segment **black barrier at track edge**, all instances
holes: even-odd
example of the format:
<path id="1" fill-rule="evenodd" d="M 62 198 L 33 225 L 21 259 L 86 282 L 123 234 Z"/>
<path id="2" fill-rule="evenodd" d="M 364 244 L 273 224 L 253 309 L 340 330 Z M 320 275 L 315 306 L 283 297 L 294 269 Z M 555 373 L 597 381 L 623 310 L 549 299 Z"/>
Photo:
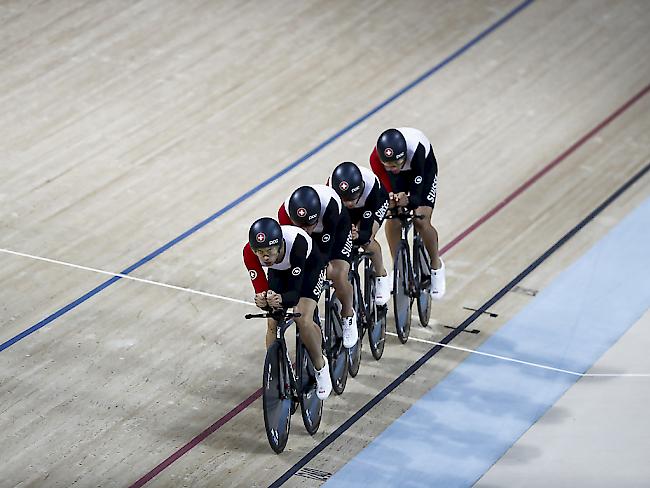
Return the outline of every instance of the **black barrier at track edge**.
<path id="1" fill-rule="evenodd" d="M 441 340 L 439 344 L 447 344 L 478 318 L 482 313 L 497 302 L 517 284 L 540 265 L 619 197 L 650 170 L 650 161 L 645 166 L 580 222 L 568 232 L 524 270 L 513 279 L 469 317 L 460 324 L 456 329 Z M 291 478 L 294 474 L 308 463 L 346 431 L 370 410 L 408 378 L 445 346 L 436 345 L 425 354 L 365 405 L 307 454 L 291 468 L 268 487 L 271 488 L 279 487 Z"/>

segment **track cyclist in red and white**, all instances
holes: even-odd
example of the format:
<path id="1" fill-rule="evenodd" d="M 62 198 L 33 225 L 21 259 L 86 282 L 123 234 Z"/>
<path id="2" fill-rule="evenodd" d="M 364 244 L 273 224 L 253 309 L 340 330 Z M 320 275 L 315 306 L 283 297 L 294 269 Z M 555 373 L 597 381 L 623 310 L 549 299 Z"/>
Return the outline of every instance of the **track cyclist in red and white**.
<path id="1" fill-rule="evenodd" d="M 350 267 L 352 245 L 351 222 L 347 211 L 335 191 L 326 185 L 315 184 L 308 186 L 303 186 L 295 190 L 279 209 L 278 214 L 278 220 L 283 224 L 290 224 L 300 227 L 312 237 L 314 244 L 320 251 L 324 261 L 327 265 L 327 277 L 332 280 L 338 297 L 342 305 L 343 339 L 343 345 L 347 348 L 353 347 L 358 340 L 357 320 L 353 309 L 352 286 L 348 278 Z"/>
<path id="2" fill-rule="evenodd" d="M 243 251 L 244 262 L 255 290 L 255 305 L 262 309 L 275 308 L 292 308 L 302 315 L 294 319 L 302 340 L 316 369 L 317 395 L 322 401 L 331 394 L 332 386 L 327 360 L 322 353 L 322 337 L 320 327 L 312 320 L 323 285 L 321 271 L 324 265 L 319 251 L 314 248 L 311 237 L 300 228 L 293 226 L 281 226 L 272 218 L 265 217 L 255 221 L 249 229 L 249 240 Z M 277 322 L 269 318 L 266 339 L 267 348 L 275 341 L 277 332 Z M 263 267 L 268 268 L 268 279 L 264 272 Z"/>
<path id="3" fill-rule="evenodd" d="M 397 206 L 415 210 L 416 215 L 420 215 L 425 218 L 414 220 L 414 225 L 421 236 L 431 259 L 431 298 L 438 300 L 444 296 L 446 290 L 445 267 L 439 255 L 437 230 L 431 225 L 431 218 L 436 199 L 438 169 L 432 146 L 426 136 L 418 129 L 405 127 L 388 129 L 379 136 L 377 143 L 370 156 L 370 164 L 372 169 L 389 192 L 391 208 Z M 386 235 L 393 259 L 400 239 L 400 223 L 396 220 L 389 220 L 386 224 Z"/>
<path id="4" fill-rule="evenodd" d="M 381 226 L 389 206 L 389 195 L 376 176 L 370 169 L 358 166 L 352 162 L 347 161 L 339 164 L 334 170 L 327 184 L 334 189 L 349 212 L 352 223 L 352 236 L 354 244 L 363 247 L 365 251 L 371 254 L 371 258 L 376 274 L 376 295 L 375 300 L 378 305 L 385 305 L 390 298 L 392 288 L 391 281 L 384 266 L 381 246 L 375 239 L 376 234 Z"/>

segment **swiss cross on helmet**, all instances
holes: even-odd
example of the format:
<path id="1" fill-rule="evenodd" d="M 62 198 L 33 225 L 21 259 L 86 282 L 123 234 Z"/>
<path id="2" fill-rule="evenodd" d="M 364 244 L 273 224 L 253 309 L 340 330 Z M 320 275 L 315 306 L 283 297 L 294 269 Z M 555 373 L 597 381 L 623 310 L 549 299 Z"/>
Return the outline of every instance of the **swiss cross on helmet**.
<path id="1" fill-rule="evenodd" d="M 359 168 L 354 162 L 341 162 L 334 170 L 331 177 L 331 183 L 332 187 L 343 201 L 352 201 L 357 200 L 363 191 L 364 184 L 363 177 Z"/>
<path id="2" fill-rule="evenodd" d="M 249 243 L 252 249 L 254 250 L 271 247 L 281 247 L 283 240 L 283 236 L 281 227 L 278 222 L 271 218 L 264 217 L 255 221 L 251 226 L 249 230 Z"/>
<path id="3" fill-rule="evenodd" d="M 319 196 L 315 189 L 310 186 L 302 186 L 293 192 L 289 199 L 288 206 L 288 213 L 291 220 L 295 225 L 302 227 L 307 227 L 317 224 L 320 215 L 321 205 Z"/>
<path id="4" fill-rule="evenodd" d="M 405 158 L 407 153 L 407 144 L 404 136 L 398 129 L 388 129 L 379 136 L 376 147 L 378 156 L 383 164 L 394 164 Z"/>

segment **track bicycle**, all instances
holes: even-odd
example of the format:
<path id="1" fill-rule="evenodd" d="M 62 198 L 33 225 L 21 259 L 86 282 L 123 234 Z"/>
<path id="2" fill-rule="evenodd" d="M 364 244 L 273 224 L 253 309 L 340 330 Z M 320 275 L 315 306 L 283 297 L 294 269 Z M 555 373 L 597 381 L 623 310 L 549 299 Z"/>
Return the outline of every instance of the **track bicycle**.
<path id="1" fill-rule="evenodd" d="M 328 359 L 330 375 L 334 392 L 339 395 L 343 393 L 347 382 L 348 372 L 348 349 L 343 346 L 343 324 L 341 315 L 342 305 L 338 298 L 330 280 L 325 279 L 323 282 L 323 290 L 325 297 L 324 308 L 325 312 L 324 317 L 324 326 L 321 327 L 323 336 L 323 348 Z M 314 320 L 317 324 L 321 324 L 317 308 L 314 315 Z"/>
<path id="2" fill-rule="evenodd" d="M 371 353 L 376 360 L 380 359 L 383 353 L 385 341 L 387 307 L 376 305 L 376 280 L 376 274 L 371 259 L 371 254 L 362 250 L 359 246 L 353 246 L 350 273 L 350 279 L 353 289 L 353 306 L 357 319 L 357 323 L 359 330 L 359 338 L 356 345 L 349 349 L 349 373 L 353 378 L 358 372 L 360 363 L 363 338 L 367 330 Z"/>
<path id="3" fill-rule="evenodd" d="M 271 318 L 277 321 L 277 337 L 267 350 L 264 363 L 262 392 L 264 420 L 268 442 L 275 453 L 281 453 L 285 448 L 289 435 L 291 417 L 300 403 L 303 422 L 308 433 L 313 436 L 318 430 L 322 416 L 323 401 L 318 398 L 316 391 L 317 386 L 314 367 L 307 350 L 301 340 L 298 328 L 296 327 L 296 371 L 291 361 L 285 338 L 285 332 L 294 322 L 294 318 L 299 317 L 300 313 L 290 313 L 285 309 L 274 309 L 264 313 L 244 315 L 246 319 L 259 318 Z"/>
<path id="4" fill-rule="evenodd" d="M 401 224 L 401 238 L 395 256 L 393 274 L 393 303 L 397 335 L 402 343 L 406 343 L 409 337 L 411 322 L 411 310 L 413 301 L 417 301 L 419 319 L 422 326 L 427 327 L 429 321 L 431 309 L 431 297 L 429 292 L 431 283 L 430 258 L 421 237 L 414 227 L 413 232 L 413 244 L 412 255 L 408 237 L 409 232 L 413 225 L 414 219 L 423 219 L 422 215 L 416 215 L 414 210 L 407 211 L 402 207 L 397 207 L 389 210 L 386 218 L 399 220 Z"/>

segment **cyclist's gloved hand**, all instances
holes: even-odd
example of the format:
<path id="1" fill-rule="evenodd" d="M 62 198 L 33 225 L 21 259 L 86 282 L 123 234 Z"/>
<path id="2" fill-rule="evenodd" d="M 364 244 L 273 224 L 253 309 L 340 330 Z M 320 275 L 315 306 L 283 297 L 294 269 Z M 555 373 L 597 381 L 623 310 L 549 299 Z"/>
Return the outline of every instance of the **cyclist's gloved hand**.
<path id="1" fill-rule="evenodd" d="M 282 296 L 279 294 L 271 290 L 269 290 L 266 295 L 266 298 L 268 305 L 274 308 L 282 308 Z"/>
<path id="2" fill-rule="evenodd" d="M 267 298 L 267 292 L 256 293 L 254 299 L 255 305 L 259 308 L 263 309 L 269 306 Z"/>
<path id="3" fill-rule="evenodd" d="M 400 207 L 405 207 L 408 205 L 409 201 L 408 195 L 404 192 L 400 192 L 392 195 L 395 201 L 395 204 Z"/>
<path id="4" fill-rule="evenodd" d="M 353 241 L 355 241 L 358 239 L 359 235 L 357 226 L 353 224 L 351 228 L 351 233 Z"/>

